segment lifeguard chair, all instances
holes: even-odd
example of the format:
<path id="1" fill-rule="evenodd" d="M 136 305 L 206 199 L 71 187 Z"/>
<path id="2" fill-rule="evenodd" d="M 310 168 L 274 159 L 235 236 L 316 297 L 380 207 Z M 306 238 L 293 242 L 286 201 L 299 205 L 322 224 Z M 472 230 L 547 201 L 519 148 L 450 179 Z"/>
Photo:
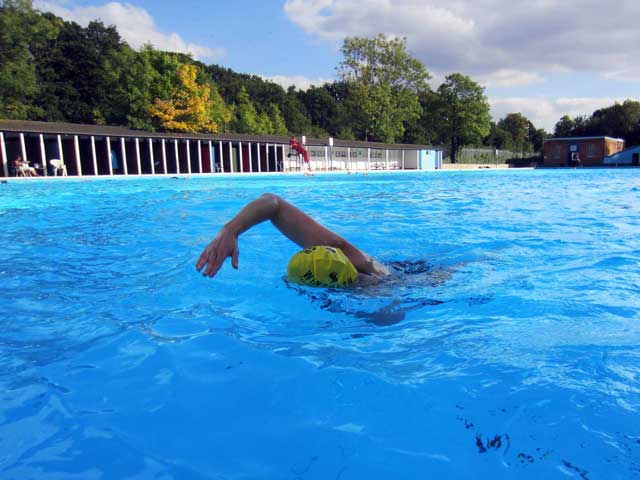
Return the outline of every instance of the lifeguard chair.
<path id="1" fill-rule="evenodd" d="M 291 159 L 292 157 L 296 158 L 296 170 L 300 171 L 303 169 L 303 165 L 306 163 L 310 171 L 311 168 L 310 165 L 309 155 L 307 150 L 304 145 L 299 143 L 295 136 L 292 136 L 289 143 L 289 149 L 288 158 Z M 289 162 L 289 167 L 291 170 L 291 162 Z M 303 137 L 303 144 L 304 142 L 304 135 Z"/>

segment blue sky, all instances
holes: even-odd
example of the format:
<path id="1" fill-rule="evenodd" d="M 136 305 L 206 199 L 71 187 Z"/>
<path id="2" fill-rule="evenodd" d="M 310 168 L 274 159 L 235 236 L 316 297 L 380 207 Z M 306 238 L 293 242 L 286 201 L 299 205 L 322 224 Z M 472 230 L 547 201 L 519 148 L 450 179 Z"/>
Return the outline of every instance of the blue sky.
<path id="1" fill-rule="evenodd" d="M 216 63 L 240 72 L 260 75 L 286 86 L 294 84 L 300 88 L 333 80 L 341 57 L 339 48 L 345 36 L 371 36 L 383 31 L 386 35 L 406 37 L 410 52 L 424 63 L 433 75 L 432 83 L 435 88 L 448 73 L 461 72 L 470 76 L 485 86 L 495 120 L 510 112 L 522 112 L 538 126 L 551 130 L 561 115 L 591 114 L 595 109 L 629 98 L 640 100 L 640 66 L 636 52 L 640 35 L 634 19 L 640 18 L 640 1 L 619 0 L 604 12 L 602 2 L 594 0 L 530 0 L 523 2 L 508 0 L 276 0 L 197 1 L 133 0 L 126 2 L 109 2 L 98 0 L 34 0 L 34 7 L 86 25 L 90 19 L 100 18 L 106 25 L 114 24 L 127 42 L 136 49 L 146 41 L 161 49 L 189 52 L 204 63 Z"/>

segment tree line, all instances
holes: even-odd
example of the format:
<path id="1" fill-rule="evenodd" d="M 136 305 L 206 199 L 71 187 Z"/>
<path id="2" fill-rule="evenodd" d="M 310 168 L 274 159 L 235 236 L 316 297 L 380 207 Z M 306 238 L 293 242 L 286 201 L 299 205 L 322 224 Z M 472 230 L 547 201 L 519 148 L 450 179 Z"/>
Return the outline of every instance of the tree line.
<path id="1" fill-rule="evenodd" d="M 229 132 L 268 135 L 306 134 L 310 136 L 397 143 L 431 144 L 445 147 L 453 162 L 463 146 L 484 146 L 526 154 L 540 151 L 546 133 L 520 113 L 510 113 L 496 123 L 491 120 L 489 103 L 482 87 L 470 77 L 454 72 L 434 91 L 429 85 L 430 74 L 424 64 L 407 53 L 406 40 L 379 35 L 372 38 L 345 38 L 341 50 L 343 58 L 337 68 L 338 80 L 301 91 L 292 86 L 287 89 L 257 76 L 238 73 L 218 65 L 207 65 L 184 54 L 157 50 L 150 45 L 134 51 L 119 35 L 116 28 L 94 20 L 85 27 L 33 9 L 30 0 L 1 0 L 0 5 L 0 118 L 117 125 L 152 131 L 201 132 Z M 599 121 L 560 119 L 571 135 L 586 126 L 597 130 L 617 116 L 606 112 L 598 115 Z"/>
<path id="2" fill-rule="evenodd" d="M 617 103 L 611 106 L 596 110 L 591 116 L 581 115 L 573 118 L 565 114 L 556 124 L 554 130 L 554 136 L 564 137 L 604 135 L 625 139 L 627 147 L 640 144 L 640 101 L 627 100 L 622 103 Z"/>

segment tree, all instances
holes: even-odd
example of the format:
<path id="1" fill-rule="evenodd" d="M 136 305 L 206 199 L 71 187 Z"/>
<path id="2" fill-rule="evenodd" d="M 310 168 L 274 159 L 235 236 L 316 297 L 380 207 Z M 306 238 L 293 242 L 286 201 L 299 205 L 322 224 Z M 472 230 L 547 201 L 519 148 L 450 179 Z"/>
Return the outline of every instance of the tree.
<path id="1" fill-rule="evenodd" d="M 31 1 L 25 0 L 5 0 L 0 3 L 0 117 L 18 119 L 28 119 L 41 116 L 42 112 L 34 103 L 40 91 L 40 87 L 36 70 L 37 62 L 35 53 L 42 45 L 57 34 L 56 27 L 39 13 L 32 9 Z"/>
<path id="2" fill-rule="evenodd" d="M 233 118 L 233 108 L 226 103 L 218 91 L 217 87 L 214 85 L 209 86 L 211 90 L 210 99 L 210 117 L 217 126 L 217 133 L 227 131 Z"/>
<path id="3" fill-rule="evenodd" d="M 277 135 L 288 135 L 288 132 L 286 124 L 279 107 L 275 103 L 271 103 L 269 110 L 269 115 L 271 122 L 272 127 L 270 132 L 267 133 Z"/>
<path id="4" fill-rule="evenodd" d="M 289 132 L 299 134 L 307 132 L 311 129 L 312 122 L 304 105 L 301 101 L 295 88 L 292 85 L 287 91 L 283 105 L 283 109 L 282 112 Z"/>
<path id="5" fill-rule="evenodd" d="M 555 124 L 554 136 L 582 136 L 591 135 L 598 136 L 605 135 L 625 139 L 627 146 L 632 146 L 640 144 L 640 102 L 627 99 L 624 103 L 619 103 L 594 111 L 591 116 L 580 115 L 573 119 L 566 114 Z"/>
<path id="6" fill-rule="evenodd" d="M 238 103 L 235 109 L 235 118 L 232 124 L 232 128 L 234 132 L 239 133 L 256 134 L 262 129 L 270 129 L 270 125 L 266 123 L 264 118 L 261 119 L 245 88 L 242 87 L 239 94 Z"/>
<path id="7" fill-rule="evenodd" d="M 438 89 L 438 100 L 434 115 L 438 116 L 438 130 L 441 141 L 449 145 L 452 164 L 456 162 L 457 155 L 462 147 L 469 144 L 476 144 L 489 134 L 491 126 L 490 106 L 487 98 L 484 94 L 484 89 L 470 78 L 459 73 L 455 73 L 447 76 L 445 81 Z"/>
<path id="8" fill-rule="evenodd" d="M 138 129 L 154 130 L 160 125 L 151 114 L 151 108 L 154 103 L 155 99 L 169 99 L 174 91 L 179 87 L 179 72 L 182 64 L 176 56 L 169 53 L 156 50 L 151 46 L 146 44 L 138 53 L 129 48 L 123 49 L 121 62 L 123 66 L 119 73 L 119 86 L 122 90 L 124 96 L 127 100 L 127 107 L 124 111 L 125 119 L 125 124 Z"/>
<path id="9" fill-rule="evenodd" d="M 496 123 L 491 121 L 490 134 L 483 140 L 483 144 L 494 148 L 500 150 L 512 150 L 512 137 L 510 133 Z"/>
<path id="10" fill-rule="evenodd" d="M 640 102 L 631 100 L 627 100 L 622 103 L 615 103 L 614 105 L 604 108 L 595 111 L 589 121 L 590 131 L 594 134 L 605 135 L 623 138 L 631 145 L 637 144 L 640 140 Z"/>
<path id="11" fill-rule="evenodd" d="M 554 130 L 554 137 L 567 137 L 571 135 L 575 125 L 572 119 L 569 115 L 563 115 L 560 119 L 555 125 Z"/>
<path id="12" fill-rule="evenodd" d="M 520 113 L 510 113 L 498 122 L 497 127 L 508 133 L 510 146 L 509 149 L 515 152 L 522 154 L 533 150 L 533 146 L 529 138 L 529 128 L 531 123 L 525 116 Z"/>
<path id="13" fill-rule="evenodd" d="M 528 135 L 530 143 L 531 142 L 534 152 L 542 152 L 543 147 L 544 143 L 544 139 L 549 136 L 544 129 L 538 129 L 532 124 L 534 123 L 529 122 Z"/>
<path id="14" fill-rule="evenodd" d="M 223 117 L 230 118 L 230 112 L 218 105 L 214 105 L 213 97 L 222 102 L 221 96 L 212 96 L 213 86 L 207 83 L 197 83 L 197 68 L 191 64 L 183 64 L 178 73 L 179 83 L 172 93 L 169 99 L 156 99 L 150 110 L 151 115 L 158 119 L 162 128 L 170 131 L 187 132 L 219 132 L 221 128 L 220 120 L 213 117 L 217 109 L 224 112 Z"/>
<path id="15" fill-rule="evenodd" d="M 344 41 L 341 51 L 344 57 L 338 69 L 342 80 L 348 83 L 350 88 L 350 99 L 353 106 L 360 113 L 356 117 L 361 123 L 358 127 L 364 134 L 364 140 L 372 139 L 387 142 L 392 142 L 403 136 L 405 128 L 404 124 L 420 117 L 421 109 L 418 94 L 429 89 L 427 82 L 430 76 L 425 66 L 406 52 L 406 39 L 388 39 L 383 33 L 373 38 L 348 37 Z"/>
<path id="16" fill-rule="evenodd" d="M 438 93 L 430 90 L 418 94 L 422 112 L 419 118 L 405 123 L 405 134 L 403 140 L 404 143 L 420 144 L 432 144 L 438 141 L 438 125 L 439 119 L 437 113 L 440 103 Z"/>
<path id="17" fill-rule="evenodd" d="M 86 29 L 73 22 L 66 22 L 52 14 L 48 13 L 43 15 L 56 29 L 57 34 L 33 50 L 40 90 L 34 102 L 42 113 L 40 120 L 59 120 L 83 123 L 114 124 L 123 125 L 127 124 L 127 116 L 130 106 L 130 99 L 123 81 L 123 74 L 129 72 L 135 53 L 121 39 L 115 27 L 106 27 L 100 22 L 90 22 Z"/>
<path id="18" fill-rule="evenodd" d="M 299 92 L 298 96 L 308 112 L 312 122 L 316 125 L 331 133 L 336 134 L 336 123 L 338 119 L 338 104 L 336 100 L 331 94 L 328 89 L 323 86 L 319 87 L 311 86 L 308 90 Z"/>

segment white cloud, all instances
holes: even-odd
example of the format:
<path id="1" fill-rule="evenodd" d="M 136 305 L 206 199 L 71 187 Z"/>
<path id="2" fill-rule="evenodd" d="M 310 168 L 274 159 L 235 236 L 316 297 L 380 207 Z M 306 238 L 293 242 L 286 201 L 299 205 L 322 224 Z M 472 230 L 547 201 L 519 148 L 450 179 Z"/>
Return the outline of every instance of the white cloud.
<path id="1" fill-rule="evenodd" d="M 156 48 L 162 50 L 192 54 L 195 58 L 211 60 L 218 59 L 224 55 L 224 50 L 220 48 L 211 48 L 207 46 L 187 42 L 176 32 L 166 33 L 159 30 L 153 17 L 144 9 L 127 3 L 113 2 L 107 3 L 101 6 L 92 6 L 84 7 L 65 0 L 35 0 L 34 7 L 42 11 L 51 12 L 67 20 L 74 21 L 81 25 L 86 26 L 90 21 L 99 20 L 108 26 L 115 25 L 122 38 L 134 48 L 138 49 L 146 43 L 150 43 Z"/>
<path id="2" fill-rule="evenodd" d="M 585 115 L 589 116 L 597 109 L 610 106 L 617 102 L 624 102 L 626 98 L 601 97 L 595 98 L 591 97 L 583 98 L 558 98 L 554 99 L 546 98 L 515 98 L 489 98 L 493 117 L 495 121 L 499 120 L 509 113 L 519 112 L 529 119 L 538 128 L 543 128 L 549 132 L 553 132 L 555 124 L 565 114 L 574 118 L 579 115 Z"/>
<path id="3" fill-rule="evenodd" d="M 478 76 L 476 79 L 481 85 L 487 88 L 498 87 L 506 87 L 523 86 L 544 81 L 538 74 L 508 69 L 500 69 L 488 74 Z"/>
<path id="4" fill-rule="evenodd" d="M 302 76 L 289 76 L 277 75 L 275 76 L 260 76 L 264 79 L 275 83 L 281 86 L 286 90 L 290 86 L 295 86 L 299 90 L 307 90 L 311 85 L 320 86 L 325 83 L 330 83 L 334 81 L 334 79 L 328 78 L 319 78 L 313 79 Z"/>
<path id="5" fill-rule="evenodd" d="M 640 67 L 636 66 L 624 70 L 612 71 L 605 74 L 604 77 L 611 80 L 636 81 L 640 81 Z"/>
<path id="6" fill-rule="evenodd" d="M 520 85 L 539 80 L 548 73 L 560 70 L 595 73 L 612 78 L 640 78 L 637 66 L 637 46 L 640 42 L 640 32 L 636 21 L 640 14 L 640 1 L 622 0 L 604 10 L 600 0 L 532 0 L 526 3 L 510 0 L 366 0 L 287 0 L 284 9 L 289 18 L 308 33 L 323 38 L 340 41 L 347 36 L 367 36 L 382 32 L 388 35 L 406 37 L 410 51 L 436 73 L 451 73 L 457 71 L 474 76 L 488 75 L 499 86 Z M 500 72 L 505 76 L 501 81 Z"/>

